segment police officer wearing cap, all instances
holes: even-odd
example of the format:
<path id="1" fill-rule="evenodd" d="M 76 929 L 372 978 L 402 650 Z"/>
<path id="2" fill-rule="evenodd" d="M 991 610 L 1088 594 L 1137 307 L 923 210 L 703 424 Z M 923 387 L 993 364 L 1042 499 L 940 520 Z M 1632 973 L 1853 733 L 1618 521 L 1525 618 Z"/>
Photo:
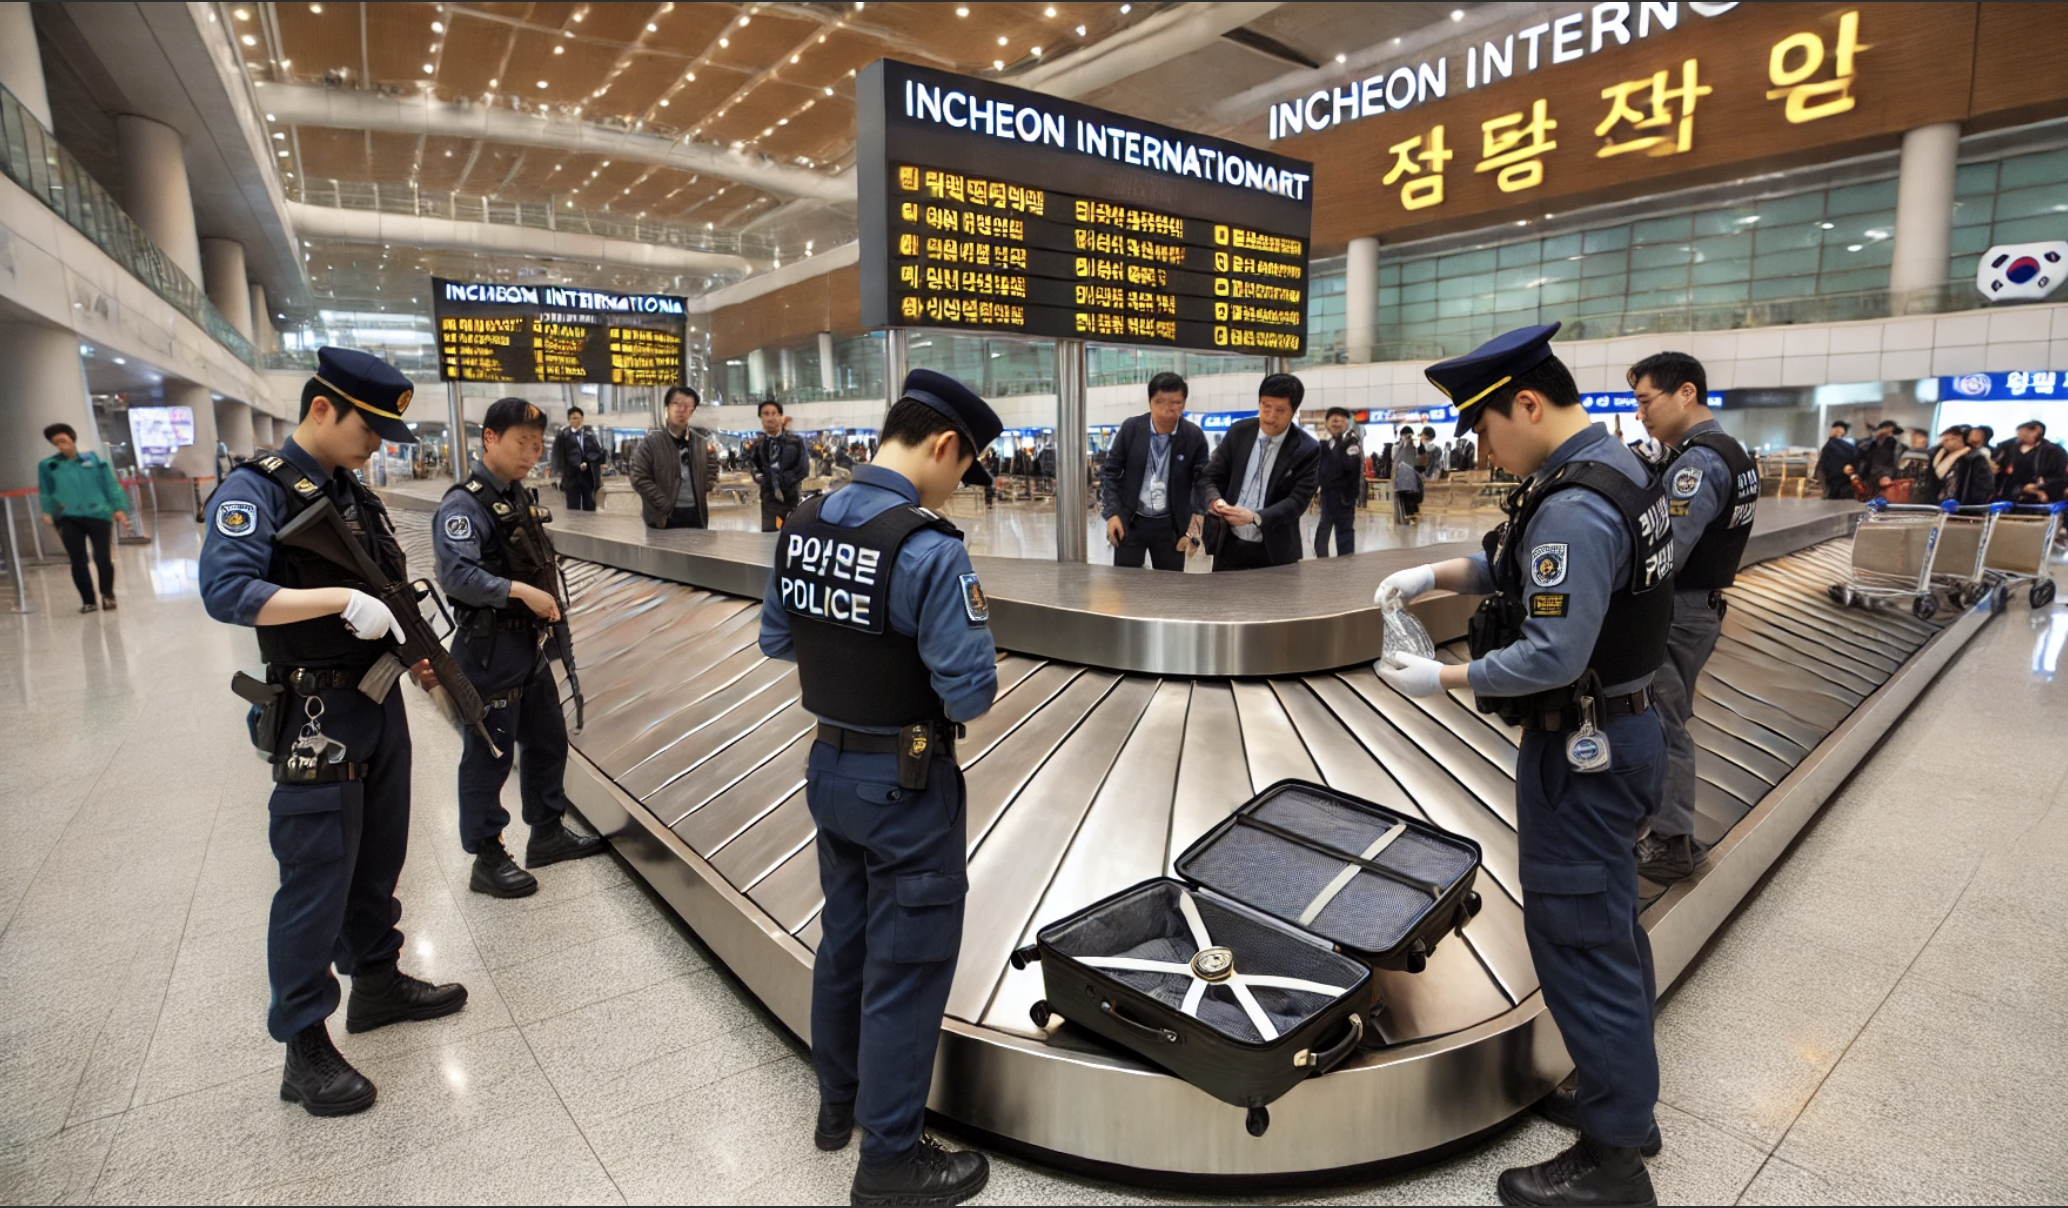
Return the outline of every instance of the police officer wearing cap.
<path id="1" fill-rule="evenodd" d="M 266 680 L 240 675 L 236 688 L 253 706 L 249 722 L 254 743 L 275 764 L 269 828 L 281 881 L 271 906 L 267 951 L 272 994 L 268 1032 L 288 1047 L 280 1096 L 319 1117 L 349 1114 L 373 1105 L 377 1090 L 334 1047 L 325 1024 L 341 997 L 331 966 L 353 979 L 345 1026 L 353 1034 L 400 1021 L 433 1019 L 462 1009 L 468 992 L 459 984 L 434 985 L 399 972 L 401 907 L 394 894 L 407 849 L 412 747 L 392 649 L 396 618 L 352 573 L 317 556 L 275 542 L 276 533 L 320 498 L 330 500 L 371 559 L 398 578 L 407 570 L 384 508 L 354 476 L 383 442 L 412 439 L 403 418 L 412 397 L 410 380 L 369 353 L 325 347 L 302 395 L 300 424 L 279 451 L 243 462 L 224 479 L 210 504 L 200 563 L 202 596 L 209 614 L 220 622 L 255 627 Z M 432 681 L 427 663 L 411 669 L 425 687 Z"/>
<path id="2" fill-rule="evenodd" d="M 1523 729 L 1516 779 L 1519 862 L 1526 935 L 1548 1008 L 1577 1067 L 1577 1095 L 1552 1095 L 1539 1110 L 1580 1130 L 1579 1143 L 1548 1162 L 1503 1173 L 1498 1194 L 1508 1204 L 1647 1204 L 1655 1201 L 1642 1152 L 1656 1152 L 1657 1063 L 1652 1034 L 1653 974 L 1649 940 L 1640 923 L 1634 844 L 1644 820 L 1658 807 L 1665 770 L 1664 738 L 1648 687 L 1663 659 L 1672 612 L 1672 533 L 1665 494 L 1634 454 L 1585 413 L 1572 375 L 1549 349 L 1555 324 L 1507 333 L 1466 356 L 1433 365 L 1426 375 L 1458 408 L 1457 434 L 1475 433 L 1492 462 L 1525 479 L 1504 504 L 1509 519 L 1487 536 L 1482 554 L 1397 572 L 1382 583 L 1377 600 L 1410 599 L 1437 588 L 1486 596 L 1470 627 L 1471 663 L 1451 665 L 1409 654 L 1390 654 L 1378 670 L 1388 683 L 1413 698 L 1470 687 L 1479 708 Z"/>
<path id="3" fill-rule="evenodd" d="M 1654 701 L 1666 733 L 1668 770 L 1663 803 L 1637 847 L 1639 875 L 1664 886 L 1690 876 L 1708 850 L 1695 834 L 1696 757 L 1688 727 L 1699 673 L 1716 645 L 1727 606 L 1723 591 L 1733 583 L 1754 522 L 1759 495 L 1759 468 L 1743 445 L 1723 431 L 1707 407 L 1706 373 L 1698 359 L 1681 352 L 1662 352 L 1639 361 L 1626 373 L 1637 399 L 1639 420 L 1664 448 L 1663 478 L 1675 537 L 1674 611 L 1665 660 L 1653 682 Z"/>
<path id="4" fill-rule="evenodd" d="M 600 854 L 607 848 L 602 839 L 568 830 L 562 821 L 569 806 L 563 786 L 568 747 L 564 716 L 549 659 L 557 654 L 551 628 L 560 618 L 557 557 L 542 524 L 548 517 L 524 481 L 542 454 L 546 417 L 536 406 L 514 397 L 492 403 L 482 423 L 482 455 L 467 480 L 447 490 L 432 526 L 439 582 L 454 607 L 453 658 L 482 697 L 493 748 L 473 729 L 463 729 L 463 752 L 458 772 L 459 825 L 462 848 L 476 857 L 469 884 L 472 891 L 509 899 L 535 893 L 538 880 L 512 859 L 501 836 L 510 819 L 499 798 L 514 758 L 518 763 L 523 818 L 530 828 L 525 861 L 527 869 Z"/>
<path id="5" fill-rule="evenodd" d="M 847 1146 L 857 1122 L 864 1132 L 852 1203 L 959 1203 L 984 1187 L 989 1167 L 981 1153 L 947 1151 L 924 1132 L 924 1115 L 944 1008 L 955 973 L 967 889 L 965 788 L 953 747 L 961 725 L 988 711 L 996 692 L 995 651 L 988 625 L 988 606 L 958 531 L 936 513 L 960 484 L 991 485 L 975 455 L 999 436 L 1002 423 L 987 404 L 959 381 L 931 370 L 914 370 L 883 422 L 878 451 L 843 490 L 804 500 L 783 526 L 763 609 L 759 643 L 765 655 L 797 662 L 803 703 L 820 721 L 808 761 L 807 802 L 817 828 L 817 855 L 825 903 L 813 977 L 812 1054 L 822 1094 L 816 1141 L 826 1151 Z"/>

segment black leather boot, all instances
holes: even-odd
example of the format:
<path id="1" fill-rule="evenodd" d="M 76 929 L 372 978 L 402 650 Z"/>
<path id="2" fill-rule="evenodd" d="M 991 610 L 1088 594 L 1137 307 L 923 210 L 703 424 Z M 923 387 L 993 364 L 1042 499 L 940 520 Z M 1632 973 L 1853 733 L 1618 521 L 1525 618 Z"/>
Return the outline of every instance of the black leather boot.
<path id="1" fill-rule="evenodd" d="M 1535 1110 L 1541 1116 L 1551 1122 L 1578 1132 L 1582 1131 L 1575 1088 L 1569 1083 L 1559 1087 L 1537 1103 Z M 1643 1157 L 1655 1157 L 1662 1148 L 1661 1134 L 1654 1119 L 1646 1140 L 1640 1151 Z"/>
<path id="2" fill-rule="evenodd" d="M 477 852 L 470 879 L 470 887 L 472 891 L 500 898 L 518 898 L 534 894 L 539 886 L 536 878 L 520 868 L 499 843 L 483 848 Z"/>
<path id="3" fill-rule="evenodd" d="M 347 1010 L 347 1033 L 360 1033 L 398 1022 L 430 1020 L 455 1013 L 464 1007 L 468 996 L 466 988 L 458 983 L 435 985 L 391 969 L 381 972 L 354 975 Z"/>
<path id="4" fill-rule="evenodd" d="M 836 1103 L 821 1101 L 814 1140 L 817 1148 L 823 1151 L 835 1151 L 845 1148 L 850 1142 L 854 1128 L 854 1102 Z"/>
<path id="5" fill-rule="evenodd" d="M 1583 1135 L 1572 1147 L 1543 1163 L 1507 1170 L 1498 1179 L 1498 1195 L 1504 1205 L 1553 1205 L 1656 1205 L 1656 1195 L 1639 1150 L 1634 1147 L 1610 1147 L 1598 1145 Z"/>
<path id="6" fill-rule="evenodd" d="M 607 849 L 607 843 L 600 837 L 577 834 L 566 827 L 561 821 L 556 821 L 533 828 L 527 845 L 525 866 L 534 869 L 560 862 L 599 855 Z"/>
<path id="7" fill-rule="evenodd" d="M 1707 848 L 1698 848 L 1691 835 L 1665 836 L 1647 833 L 1636 845 L 1639 875 L 1661 886 L 1669 886 L 1692 875 L 1707 853 Z"/>
<path id="8" fill-rule="evenodd" d="M 283 1101 L 299 1104 L 312 1116 L 329 1117 L 353 1114 L 371 1107 L 378 1096 L 375 1086 L 348 1063 L 331 1042 L 325 1023 L 320 1021 L 300 1031 L 288 1041 L 280 1096 Z"/>
<path id="9" fill-rule="evenodd" d="M 918 1145 L 898 1163 L 879 1173 L 858 1168 L 851 1189 L 851 1205 L 919 1204 L 924 1205 L 950 1205 L 960 1203 L 981 1191 L 988 1180 L 988 1161 L 983 1154 L 967 1151 L 948 1151 L 930 1136 L 923 1135 Z"/>

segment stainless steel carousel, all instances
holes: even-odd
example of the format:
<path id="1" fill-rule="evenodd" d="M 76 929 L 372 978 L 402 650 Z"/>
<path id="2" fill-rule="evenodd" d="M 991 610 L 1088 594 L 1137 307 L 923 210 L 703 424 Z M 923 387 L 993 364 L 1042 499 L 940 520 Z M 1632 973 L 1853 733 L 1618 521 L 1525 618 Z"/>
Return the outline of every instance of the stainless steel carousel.
<path id="1" fill-rule="evenodd" d="M 944 1020 L 931 1108 L 1001 1144 L 1112 1177 L 1169 1185 L 1285 1184 L 1408 1163 L 1466 1142 L 1526 1109 L 1571 1069 L 1538 991 L 1521 924 L 1513 791 L 1518 735 L 1459 695 L 1416 702 L 1394 692 L 1371 672 L 1383 628 L 1369 594 L 1386 572 L 1468 546 L 1362 555 L 1214 578 L 979 557 L 1001 655 L 998 700 L 959 748 L 969 787 L 970 893 L 958 974 Z M 1382 973 L 1381 1043 L 1273 1103 L 1270 1132 L 1252 1138 L 1238 1113 L 1176 1078 L 1104 1048 L 1062 1023 L 1037 1028 L 1028 1011 L 1042 990 L 1039 969 L 1012 970 L 1008 957 L 1044 924 L 1144 878 L 1169 874 L 1175 855 L 1255 791 L 1287 776 L 1320 781 L 1471 837 L 1484 851 L 1483 910 L 1417 974 Z M 803 772 L 812 727 L 791 665 L 762 658 L 754 642 L 773 538 L 745 533 L 648 532 L 634 519 L 588 513 L 559 518 L 552 533 L 577 568 L 571 614 L 588 705 L 567 787 L 579 808 L 789 1029 L 805 1037 L 821 902 Z M 1844 573 L 1851 504 L 1767 499 L 1696 707 L 1701 838 L 1717 845 L 1700 876 L 1653 897 L 1646 913 L 1664 986 L 1678 977 L 1835 788 L 1988 617 L 1982 610 L 1922 623 L 1906 613 L 1840 609 L 1825 593 Z M 1447 596 L 1416 607 L 1449 659 L 1460 659 L 1469 599 Z"/>

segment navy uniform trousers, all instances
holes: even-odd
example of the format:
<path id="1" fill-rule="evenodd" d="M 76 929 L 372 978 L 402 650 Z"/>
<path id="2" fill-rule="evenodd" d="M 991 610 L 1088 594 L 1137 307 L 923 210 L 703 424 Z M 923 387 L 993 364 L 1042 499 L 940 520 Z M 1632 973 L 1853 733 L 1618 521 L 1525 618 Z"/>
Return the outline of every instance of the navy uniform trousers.
<path id="1" fill-rule="evenodd" d="M 475 643 L 462 636 L 454 641 L 454 658 L 485 701 L 485 724 L 502 756 L 496 757 L 471 726 L 463 729 L 463 749 L 458 771 L 459 828 L 463 850 L 470 854 L 498 841 L 511 820 L 500 799 L 514 761 L 517 767 L 523 821 L 532 827 L 559 821 L 569 807 L 564 788 L 568 741 L 558 688 L 549 664 L 538 656 L 534 629 L 506 630 L 499 627 L 494 632 L 487 666 L 474 657 Z"/>
<path id="2" fill-rule="evenodd" d="M 1315 553 L 1318 558 L 1330 557 L 1329 543 L 1332 532 L 1335 540 L 1336 552 L 1339 556 L 1350 556 L 1356 552 L 1355 524 L 1357 508 L 1355 502 L 1324 497 L 1320 502 L 1318 522 L 1315 537 Z"/>
<path id="3" fill-rule="evenodd" d="M 271 905 L 267 949 L 273 997 L 268 1017 L 268 1032 L 280 1042 L 333 1014 L 341 991 L 330 967 L 350 976 L 393 969 L 403 944 L 395 889 L 405 858 L 409 824 L 412 747 L 399 682 L 378 705 L 350 686 L 320 690 L 322 732 L 347 746 L 347 760 L 367 765 L 365 779 L 332 784 L 276 786 L 269 803 L 271 848 L 280 866 L 280 884 Z M 305 718 L 303 700 L 291 693 L 287 741 L 298 734 Z"/>
<path id="4" fill-rule="evenodd" d="M 1662 724 L 1654 711 L 1613 718 L 1603 728 L 1611 747 L 1611 767 L 1595 774 L 1574 772 L 1565 756 L 1566 733 L 1524 730 L 1517 769 L 1519 853 L 1526 937 L 1545 1000 L 1577 1069 L 1579 1109 L 1585 1135 L 1605 1146 L 1641 1147 L 1650 1131 L 1660 1081 L 1652 1028 L 1655 978 L 1649 937 L 1638 921 L 1639 901 L 1634 843 L 1663 789 L 1667 763 Z"/>
<path id="5" fill-rule="evenodd" d="M 855 1103 L 855 1118 L 865 1131 L 860 1163 L 878 1171 L 905 1155 L 920 1140 L 943 1014 L 959 956 L 966 892 L 966 792 L 961 772 L 950 759 L 935 759 L 923 791 L 898 788 L 896 755 L 837 751 L 828 743 L 815 741 L 807 765 L 807 801 L 818 831 L 816 845 L 825 903 L 813 973 L 812 1054 L 824 1101 Z"/>
<path id="6" fill-rule="evenodd" d="M 1694 836 L 1696 826 L 1696 746 L 1688 730 L 1699 675 L 1719 640 L 1722 615 L 1709 604 L 1707 591 L 1676 592 L 1674 614 L 1669 633 L 1666 660 L 1655 675 L 1652 687 L 1655 709 L 1660 713 L 1667 745 L 1668 775 L 1661 803 L 1650 827 L 1660 837 Z"/>

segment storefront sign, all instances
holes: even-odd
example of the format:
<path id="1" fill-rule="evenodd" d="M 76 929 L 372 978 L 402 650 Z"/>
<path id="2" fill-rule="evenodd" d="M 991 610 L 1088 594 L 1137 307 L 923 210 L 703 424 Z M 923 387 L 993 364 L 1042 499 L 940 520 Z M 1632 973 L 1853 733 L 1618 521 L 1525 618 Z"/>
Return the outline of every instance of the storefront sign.
<path id="1" fill-rule="evenodd" d="M 1939 398 L 1940 402 L 1963 401 L 2068 400 L 2068 371 L 2043 370 L 1969 374 L 1939 378 Z"/>
<path id="2" fill-rule="evenodd" d="M 950 329 L 1292 357 L 1306 351 L 1311 164 L 995 83 L 883 60 L 862 71 L 857 91 L 862 325 Z"/>

